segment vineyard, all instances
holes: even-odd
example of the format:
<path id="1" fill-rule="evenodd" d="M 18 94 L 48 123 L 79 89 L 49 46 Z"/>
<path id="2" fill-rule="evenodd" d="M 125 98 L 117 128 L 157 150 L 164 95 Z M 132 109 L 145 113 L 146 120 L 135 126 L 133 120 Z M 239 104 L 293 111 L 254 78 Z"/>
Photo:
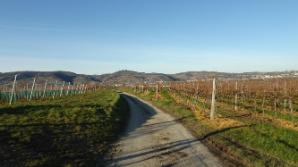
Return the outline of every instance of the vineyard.
<path id="1" fill-rule="evenodd" d="M 148 101 L 173 116 L 190 130 L 198 139 L 206 145 L 229 166 L 298 166 L 298 79 L 288 78 L 286 79 L 247 80 L 208 79 L 188 82 L 162 82 L 151 84 L 139 84 L 129 87 L 121 87 L 122 90 L 135 95 Z M 70 166 L 80 164 L 77 166 L 88 166 L 96 164 L 99 157 L 103 157 L 105 153 L 109 151 L 111 142 L 115 141 L 119 132 L 127 119 L 128 105 L 111 86 L 99 86 L 66 82 L 39 81 L 37 77 L 30 81 L 18 81 L 16 76 L 13 82 L 0 84 L 0 123 L 0 146 L 1 161 L 6 165 L 25 166 L 51 166 L 61 164 Z"/>
<path id="2" fill-rule="evenodd" d="M 17 81 L 17 75 L 15 75 L 14 80 L 12 83 L 4 83 L 0 84 L 0 103 L 9 103 L 9 105 L 11 105 L 17 101 L 21 100 L 22 101 L 27 100 L 25 101 L 30 101 L 33 99 L 40 99 L 38 98 L 48 99 L 50 98 L 55 99 L 55 97 L 59 97 L 78 94 L 84 94 L 88 91 L 96 91 L 96 86 L 92 85 L 84 84 L 81 83 L 73 84 L 70 82 L 57 82 L 59 81 L 52 82 L 48 82 L 47 80 L 44 82 L 39 82 L 37 77 L 33 78 L 34 79 L 30 82 L 25 82 L 23 81 L 19 83 Z"/>
<path id="3" fill-rule="evenodd" d="M 141 84 L 131 89 L 125 89 L 151 102 L 159 107 L 178 118 L 215 152 L 221 156 L 227 161 L 231 161 L 240 165 L 253 166 L 297 166 L 298 162 L 298 98 L 298 79 L 287 78 L 289 79 L 246 80 L 203 80 L 191 82 L 171 82 L 155 84 Z"/>

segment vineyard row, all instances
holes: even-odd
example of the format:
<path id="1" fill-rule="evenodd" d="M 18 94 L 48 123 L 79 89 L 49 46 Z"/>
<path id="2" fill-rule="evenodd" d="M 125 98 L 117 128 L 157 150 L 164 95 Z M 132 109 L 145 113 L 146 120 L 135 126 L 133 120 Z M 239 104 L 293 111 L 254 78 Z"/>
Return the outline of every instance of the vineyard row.
<path id="1" fill-rule="evenodd" d="M 73 84 L 70 82 L 59 82 L 57 81 L 53 83 L 51 82 L 46 81 L 43 83 L 37 83 L 37 78 L 34 78 L 32 82 L 27 83 L 21 82 L 23 83 L 18 83 L 17 80 L 17 75 L 15 75 L 14 80 L 12 83 L 4 84 L 0 85 L 0 101 L 2 102 L 6 102 L 10 105 L 19 100 L 25 100 L 30 101 L 33 99 L 46 98 L 50 98 L 55 99 L 53 98 L 59 97 L 78 94 L 84 94 L 88 91 L 96 91 L 96 86 L 87 84 Z"/>

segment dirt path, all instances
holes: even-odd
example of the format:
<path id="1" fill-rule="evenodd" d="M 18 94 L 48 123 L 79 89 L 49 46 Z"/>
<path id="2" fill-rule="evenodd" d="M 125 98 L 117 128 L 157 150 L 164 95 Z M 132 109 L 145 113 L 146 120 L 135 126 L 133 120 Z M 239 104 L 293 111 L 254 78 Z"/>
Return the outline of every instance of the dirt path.
<path id="1" fill-rule="evenodd" d="M 112 161 L 108 166 L 134 166 L 138 167 L 179 166 L 187 167 L 196 166 L 213 166 L 211 167 L 221 166 L 219 160 L 211 154 L 207 148 L 193 137 L 181 124 L 176 122 L 174 118 L 143 101 L 129 95 L 123 94 L 124 98 L 128 101 L 130 108 L 130 113 L 131 115 L 125 135 L 121 138 L 118 144 L 117 150 Z"/>

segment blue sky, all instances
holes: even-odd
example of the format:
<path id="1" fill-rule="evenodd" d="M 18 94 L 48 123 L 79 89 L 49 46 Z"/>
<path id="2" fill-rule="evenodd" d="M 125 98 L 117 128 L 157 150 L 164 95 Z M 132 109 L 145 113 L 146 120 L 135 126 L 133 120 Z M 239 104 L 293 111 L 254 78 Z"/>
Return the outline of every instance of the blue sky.
<path id="1" fill-rule="evenodd" d="M 0 72 L 26 70 L 65 70 L 79 73 L 94 74 L 108 73 L 123 69 L 151 72 L 175 73 L 185 71 L 196 71 L 205 70 L 230 72 L 298 70 L 298 0 L 292 0 L 83 0 L 1 0 L 0 5 Z"/>

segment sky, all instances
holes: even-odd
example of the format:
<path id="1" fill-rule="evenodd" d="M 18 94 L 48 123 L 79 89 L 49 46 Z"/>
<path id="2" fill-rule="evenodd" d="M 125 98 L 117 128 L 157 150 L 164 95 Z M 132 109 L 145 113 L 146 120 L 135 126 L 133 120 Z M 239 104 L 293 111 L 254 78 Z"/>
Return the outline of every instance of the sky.
<path id="1" fill-rule="evenodd" d="M 148 72 L 174 73 L 188 71 L 214 71 L 231 72 L 298 70 L 298 0 L 293 0 L 0 0 L 0 72 L 28 70 L 47 71 L 62 70 L 88 74 L 98 74 L 109 73 L 124 69 Z"/>

